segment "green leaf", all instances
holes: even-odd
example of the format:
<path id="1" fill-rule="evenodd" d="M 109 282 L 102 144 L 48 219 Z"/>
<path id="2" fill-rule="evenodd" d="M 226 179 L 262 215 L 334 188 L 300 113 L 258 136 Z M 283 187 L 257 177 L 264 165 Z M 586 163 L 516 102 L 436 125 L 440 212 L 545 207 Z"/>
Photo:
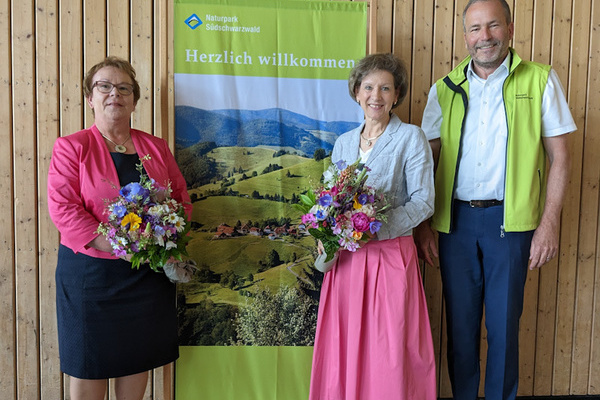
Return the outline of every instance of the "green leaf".
<path id="1" fill-rule="evenodd" d="M 296 204 L 292 204 L 292 207 L 297 210 L 301 212 L 303 214 L 307 214 L 310 209 L 311 208 L 306 205 L 295 203 Z"/>
<path id="2" fill-rule="evenodd" d="M 335 253 L 339 250 L 340 246 L 337 242 L 329 241 L 324 241 L 323 244 L 327 256 L 325 262 L 329 261 L 334 258 Z"/>
<path id="3" fill-rule="evenodd" d="M 308 230 L 309 234 L 317 239 L 323 240 L 327 238 L 327 234 L 315 228 L 309 228 Z"/>
<path id="4" fill-rule="evenodd" d="M 316 198 L 314 192 L 310 191 L 307 196 L 302 194 L 299 196 L 302 203 L 310 207 L 314 206 L 316 202 Z"/>

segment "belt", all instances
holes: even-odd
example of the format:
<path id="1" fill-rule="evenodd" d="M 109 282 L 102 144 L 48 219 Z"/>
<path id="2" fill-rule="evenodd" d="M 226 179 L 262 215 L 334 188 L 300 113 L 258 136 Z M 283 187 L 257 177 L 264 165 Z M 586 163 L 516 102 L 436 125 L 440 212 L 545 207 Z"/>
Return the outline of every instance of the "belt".
<path id="1" fill-rule="evenodd" d="M 466 204 L 473 208 L 485 208 L 494 206 L 498 206 L 503 204 L 503 200 L 498 200 L 492 199 L 494 200 L 471 200 L 469 201 L 457 200 L 458 202 Z"/>

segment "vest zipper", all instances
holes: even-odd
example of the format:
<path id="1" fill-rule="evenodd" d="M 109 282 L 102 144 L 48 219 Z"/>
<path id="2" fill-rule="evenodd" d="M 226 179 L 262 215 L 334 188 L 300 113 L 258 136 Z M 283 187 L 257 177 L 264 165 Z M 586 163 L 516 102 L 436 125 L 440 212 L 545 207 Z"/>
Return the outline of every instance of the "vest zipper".
<path id="1" fill-rule="evenodd" d="M 504 199 L 503 210 L 502 223 L 500 227 L 500 237 L 503 238 L 505 237 L 505 225 L 507 204 L 506 199 L 506 188 L 507 174 L 508 152 L 508 144 L 510 133 L 508 118 L 507 109 L 506 111 L 505 95 L 506 81 L 510 78 L 511 74 L 510 68 L 509 72 L 503 83 L 502 98 L 502 102 L 505 112 L 505 118 L 507 135 L 505 153 L 505 162 L 503 195 Z M 512 57 L 511 59 L 511 65 L 512 63 Z"/>

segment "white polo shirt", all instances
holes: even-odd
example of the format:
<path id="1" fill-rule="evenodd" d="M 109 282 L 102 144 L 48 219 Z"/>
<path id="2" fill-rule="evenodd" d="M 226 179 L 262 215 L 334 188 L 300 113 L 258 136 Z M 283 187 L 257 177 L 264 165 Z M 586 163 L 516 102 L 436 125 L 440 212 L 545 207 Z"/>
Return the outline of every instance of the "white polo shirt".
<path id="1" fill-rule="evenodd" d="M 461 200 L 475 200 L 504 199 L 504 183 L 507 139 L 508 131 L 502 92 L 503 83 L 508 76 L 511 52 L 502 63 L 487 79 L 482 79 L 472 70 L 472 62 L 468 66 L 467 77 L 469 84 L 469 99 L 462 142 L 462 153 L 457 176 L 455 198 Z M 542 100 L 542 137 L 550 137 L 565 134 L 575 131 L 576 127 L 568 106 L 561 83 L 555 71 L 551 69 Z M 429 92 L 428 101 L 423 114 L 422 128 L 429 140 L 440 138 L 440 129 L 442 121 L 442 111 L 437 96 L 437 89 L 435 83 Z"/>

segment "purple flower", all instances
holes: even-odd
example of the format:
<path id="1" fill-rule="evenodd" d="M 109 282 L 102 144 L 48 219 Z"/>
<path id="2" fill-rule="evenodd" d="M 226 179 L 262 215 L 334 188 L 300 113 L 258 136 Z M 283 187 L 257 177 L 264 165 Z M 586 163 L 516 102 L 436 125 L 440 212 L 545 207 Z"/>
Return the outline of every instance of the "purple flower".
<path id="1" fill-rule="evenodd" d="M 308 224 L 313 222 L 317 220 L 316 219 L 314 215 L 315 214 L 309 213 L 302 215 L 302 221 L 304 224 Z"/>
<path id="2" fill-rule="evenodd" d="M 143 201 L 149 198 L 149 190 L 145 188 L 137 182 L 133 182 L 123 187 L 120 191 L 121 196 L 123 196 L 127 201 L 132 202 Z"/>
<path id="3" fill-rule="evenodd" d="M 382 225 L 382 223 L 378 221 L 374 221 L 370 223 L 369 229 L 372 234 L 373 234 L 377 233 L 380 229 Z"/>
<path id="4" fill-rule="evenodd" d="M 118 204 L 113 207 L 113 214 L 117 216 L 119 218 L 123 218 L 124 216 L 127 212 L 127 208 L 124 206 L 120 204 Z"/>
<path id="5" fill-rule="evenodd" d="M 321 206 L 325 207 L 329 206 L 332 202 L 333 198 L 332 197 L 328 192 L 327 194 L 325 194 L 319 198 L 318 203 Z"/>
<path id="6" fill-rule="evenodd" d="M 339 239 L 339 241 L 338 242 L 341 247 L 351 252 L 356 252 L 356 251 L 358 248 L 358 243 L 355 242 L 351 240 L 343 239 Z"/>
<path id="7" fill-rule="evenodd" d="M 344 160 L 340 160 L 334 164 L 336 165 L 336 166 L 340 171 L 344 170 L 347 166 L 346 162 Z"/>
<path id="8" fill-rule="evenodd" d="M 337 224 L 335 218 L 331 216 L 330 215 L 327 219 L 328 224 L 333 228 L 334 226 L 335 228 Z"/>
<path id="9" fill-rule="evenodd" d="M 360 194 L 357 199 L 358 203 L 362 205 L 365 205 L 367 203 L 368 199 L 368 195 L 366 194 Z"/>
<path id="10" fill-rule="evenodd" d="M 127 252 L 123 249 L 113 249 L 113 254 L 118 257 L 122 257 L 127 255 Z"/>

